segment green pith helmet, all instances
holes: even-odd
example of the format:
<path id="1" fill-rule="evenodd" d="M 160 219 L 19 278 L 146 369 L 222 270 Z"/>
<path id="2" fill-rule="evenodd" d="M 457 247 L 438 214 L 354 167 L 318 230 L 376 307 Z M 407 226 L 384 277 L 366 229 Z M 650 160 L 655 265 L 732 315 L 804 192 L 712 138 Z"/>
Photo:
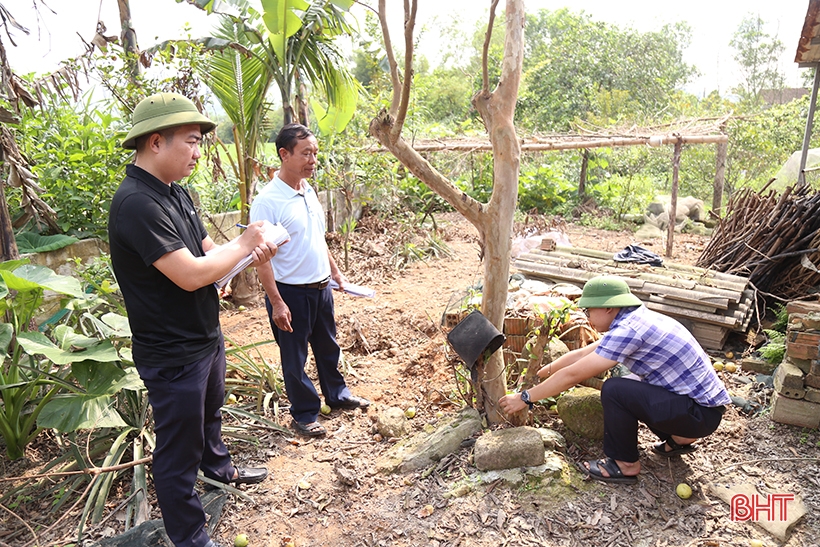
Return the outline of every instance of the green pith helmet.
<path id="1" fill-rule="evenodd" d="M 200 125 L 202 134 L 210 132 L 216 127 L 215 123 L 199 112 L 194 103 L 185 96 L 174 93 L 157 93 L 142 100 L 133 111 L 133 126 L 126 137 L 122 144 L 123 148 L 134 149 L 138 137 L 176 126 L 194 124 Z"/>
<path id="2" fill-rule="evenodd" d="M 616 277 L 609 277 L 603 276 L 590 279 L 584 286 L 581 298 L 577 302 L 578 308 L 619 308 L 635 306 L 639 306 L 643 303 L 638 298 L 631 293 L 628 285 L 623 279 Z"/>

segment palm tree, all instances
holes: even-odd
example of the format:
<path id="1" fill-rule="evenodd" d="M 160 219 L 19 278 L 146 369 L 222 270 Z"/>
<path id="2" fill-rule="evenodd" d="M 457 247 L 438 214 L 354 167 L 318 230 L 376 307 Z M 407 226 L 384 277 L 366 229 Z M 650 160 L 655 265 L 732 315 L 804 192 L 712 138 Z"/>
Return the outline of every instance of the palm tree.
<path id="1" fill-rule="evenodd" d="M 353 116 L 359 89 L 345 65 L 343 56 L 333 42 L 336 37 L 353 31 L 345 17 L 354 0 L 262 0 L 262 12 L 253 9 L 246 0 L 226 0 L 240 15 L 219 14 L 220 23 L 213 37 L 197 42 L 212 53 L 202 79 L 212 91 L 234 125 L 233 130 L 241 219 L 247 223 L 250 203 L 255 190 L 259 145 L 268 133 L 266 124 L 272 105 L 268 98 L 269 88 L 274 81 L 280 90 L 285 124 L 297 119 L 303 124 L 308 125 L 305 90 L 312 86 L 327 97 L 327 107 L 317 101 L 311 101 L 322 133 L 340 132 Z M 237 302 L 253 296 L 252 280 L 242 274 L 232 285 L 234 298 Z M 195 0 L 193 4 L 210 13 L 216 13 L 213 0 Z"/>
<path id="2" fill-rule="evenodd" d="M 263 12 L 252 9 L 246 0 L 224 0 L 242 14 L 238 16 L 219 13 L 223 22 L 213 40 L 201 41 L 208 48 L 232 48 L 246 57 L 255 57 L 261 62 L 279 88 L 285 123 L 296 121 L 308 125 L 305 91 L 312 87 L 328 98 L 326 106 L 314 100 L 311 105 L 318 115 L 319 129 L 341 131 L 352 117 L 358 97 L 358 87 L 353 76 L 345 66 L 345 59 L 333 40 L 344 34 L 351 34 L 353 30 L 346 17 L 355 0 L 262 0 Z M 213 0 L 194 0 L 193 4 L 210 13 L 215 13 Z M 230 77 L 230 73 L 223 72 L 210 79 Z"/>

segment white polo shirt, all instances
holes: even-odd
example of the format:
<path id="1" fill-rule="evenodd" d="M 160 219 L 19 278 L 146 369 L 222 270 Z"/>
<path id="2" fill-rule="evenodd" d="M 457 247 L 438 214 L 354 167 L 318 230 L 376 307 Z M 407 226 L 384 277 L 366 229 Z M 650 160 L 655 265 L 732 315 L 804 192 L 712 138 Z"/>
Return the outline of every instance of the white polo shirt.
<path id="1" fill-rule="evenodd" d="M 326 241 L 324 212 L 312 187 L 303 180 L 302 193 L 296 191 L 277 176 L 258 193 L 252 204 L 250 212 L 250 221 L 268 220 L 273 223 L 280 223 L 290 234 L 291 240 L 280 247 L 271 261 L 275 277 L 278 282 L 294 285 L 308 284 L 322 281 L 330 276 L 330 266 Z"/>

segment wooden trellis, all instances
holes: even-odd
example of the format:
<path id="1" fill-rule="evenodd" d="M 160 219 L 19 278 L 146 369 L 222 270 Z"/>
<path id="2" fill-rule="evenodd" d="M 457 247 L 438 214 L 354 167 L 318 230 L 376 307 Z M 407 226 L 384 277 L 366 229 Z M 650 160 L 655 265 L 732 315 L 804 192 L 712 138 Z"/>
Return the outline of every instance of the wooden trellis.
<path id="1" fill-rule="evenodd" d="M 722 205 L 728 138 L 724 131 L 728 117 L 689 121 L 662 127 L 666 132 L 660 132 L 661 127 L 625 131 L 620 134 L 604 134 L 584 131 L 580 134 L 566 134 L 543 137 L 533 137 L 520 140 L 520 152 L 540 152 L 622 147 L 627 146 L 643 146 L 658 147 L 673 144 L 672 166 L 673 170 L 670 210 L 673 216 L 677 208 L 680 163 L 683 144 L 717 145 L 716 165 L 712 201 L 712 211 L 720 211 Z M 419 152 L 471 152 L 492 151 L 492 147 L 488 140 L 482 139 L 458 138 L 460 139 L 420 139 L 413 142 L 413 149 Z M 674 238 L 674 221 L 668 225 L 666 256 L 671 258 Z M 584 154 L 579 189 L 584 187 L 586 154 Z M 385 148 L 375 148 L 372 152 L 387 152 Z M 713 122 L 705 125 L 706 120 Z"/>

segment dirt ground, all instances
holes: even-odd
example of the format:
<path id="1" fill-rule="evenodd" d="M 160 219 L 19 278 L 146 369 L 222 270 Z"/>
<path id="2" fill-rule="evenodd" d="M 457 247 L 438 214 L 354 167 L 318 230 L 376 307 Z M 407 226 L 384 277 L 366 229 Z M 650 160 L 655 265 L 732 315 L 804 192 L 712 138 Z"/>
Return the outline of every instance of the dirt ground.
<path id="1" fill-rule="evenodd" d="M 642 430 L 642 471 L 637 486 L 613 486 L 580 481 L 534 480 L 518 488 L 495 482 L 458 496 L 450 495 L 464 475 L 474 472 L 469 446 L 431 468 L 414 474 L 386 476 L 377 472 L 375 462 L 392 444 L 373 439 L 371 415 L 388 406 L 418 409 L 411 423 L 414 432 L 433 425 L 465 405 L 458 394 L 453 366 L 455 358 L 439 325 L 447 304 L 483 277 L 476 230 L 457 216 L 440 218 L 440 229 L 452 256 L 418 262 L 399 272 L 384 266 L 389 256 L 389 232 L 370 225 L 352 247 L 357 251 L 346 272 L 351 281 L 374 287 L 378 295 L 372 299 L 336 295 L 337 322 L 350 388 L 373 403 L 368 413 L 335 411 L 322 421 L 329 432 L 327 438 L 309 439 L 273 434 L 262 437 L 261 445 L 234 442 L 231 448 L 238 462 L 267 465 L 273 476 L 258 487 L 247 488 L 254 502 L 237 499 L 228 507 L 218 535 L 228 545 L 237 533 L 247 533 L 253 546 L 281 547 L 291 540 L 295 546 L 495 546 L 499 545 L 658 546 L 748 546 L 753 538 L 772 546 L 779 542 L 752 523 L 732 522 L 728 506 L 705 492 L 707 482 L 750 482 L 769 492 L 794 493 L 803 498 L 809 512 L 784 545 L 805 546 L 820 544 L 820 464 L 803 459 L 820 456 L 820 434 L 771 422 L 765 413 L 751 418 L 730 407 L 718 432 L 704 440 L 696 453 L 669 460 L 651 455 L 652 434 Z M 223 313 L 224 332 L 240 344 L 271 337 L 263 306 Z M 640 243 L 662 255 L 661 243 L 635 242 L 631 232 L 610 232 L 569 225 L 564 227 L 572 245 L 616 252 L 631 243 Z M 535 411 L 535 422 L 563 433 L 569 444 L 565 474 L 579 479 L 572 462 L 602 456 L 602 444 L 577 437 L 543 407 Z M 708 238 L 681 234 L 676 241 L 673 262 L 694 264 Z M 749 397 L 751 373 L 721 373 L 733 394 Z M 674 487 L 682 481 L 691 485 L 696 493 L 686 501 L 677 498 Z M 345 485 L 334 470 L 338 465 L 355 472 L 354 485 Z M 268 345 L 266 357 L 278 364 L 275 345 Z M 279 424 L 290 423 L 286 410 L 278 415 Z M 308 481 L 310 488 L 300 490 L 299 481 Z M 755 393 L 765 404 L 766 390 Z"/>
<path id="2" fill-rule="evenodd" d="M 636 486 L 608 485 L 582 480 L 573 463 L 602 456 L 601 443 L 578 437 L 564 427 L 560 419 L 539 404 L 533 413 L 534 424 L 558 430 L 569 441 L 562 479 L 532 478 L 517 487 L 498 481 L 472 488 L 460 487 L 465 476 L 474 473 L 469 445 L 428 469 L 409 474 L 387 475 L 377 472 L 376 460 L 394 444 L 374 437 L 371 417 L 387 406 L 418 409 L 410 423 L 413 433 L 434 426 L 464 407 L 454 369 L 458 359 L 448 347 L 439 323 L 448 304 L 482 279 L 477 231 L 459 216 L 438 217 L 440 234 L 450 253 L 396 270 L 394 247 L 401 238 L 396 225 L 370 218 L 362 221 L 352 239 L 346 274 L 350 281 L 375 288 L 376 298 L 358 298 L 336 293 L 336 312 L 345 373 L 352 391 L 373 401 L 369 411 L 336 411 L 320 419 L 329 432 L 325 438 L 310 439 L 258 427 L 245 432 L 245 441 L 230 433 L 238 425 L 230 415 L 225 417 L 226 441 L 237 465 L 266 466 L 272 475 L 261 484 L 241 488 L 250 497 L 231 496 L 214 537 L 227 547 L 240 532 L 249 535 L 251 547 L 318 546 L 593 546 L 748 546 L 753 538 L 769 546 L 807 547 L 820 545 L 820 433 L 771 422 L 765 412 L 750 417 L 731 407 L 717 433 L 702 441 L 697 452 L 669 460 L 652 455 L 651 445 L 655 440 L 647 430 L 641 430 L 642 470 Z M 729 506 L 705 492 L 708 483 L 752 483 L 764 492 L 794 494 L 802 498 L 809 512 L 783 544 L 752 523 L 731 521 Z M 222 314 L 223 331 L 238 345 L 271 339 L 265 307 L 257 304 L 241 311 L 229 305 Z M 609 232 L 565 224 L 564 229 L 572 245 L 616 252 L 635 242 L 663 255 L 661 244 L 635 241 L 631 232 Z M 767 404 L 771 391 L 755 382 L 752 374 L 720 372 L 731 393 Z M 682 234 L 676 240 L 673 261 L 693 265 L 708 239 Z M 287 428 L 290 421 L 284 397 L 267 409 L 267 416 Z M 279 373 L 279 355 L 274 343 L 259 347 L 260 355 Z M 691 485 L 695 493 L 687 501 L 676 497 L 675 486 L 682 481 Z M 118 534 L 115 518 L 105 529 L 90 529 L 91 536 Z M 339 237 L 330 243 L 339 264 L 345 265 Z M 0 468 L 0 476 L 11 476 L 27 470 L 16 466 Z M 58 535 L 69 538 L 74 525 L 69 517 Z M 253 402 L 240 397 L 235 406 L 253 411 Z M 21 527 L 14 519 L 6 519 L 7 526 Z M 745 347 L 723 348 L 741 354 Z M 161 517 L 154 503 L 151 518 Z M 122 501 L 111 500 L 110 511 Z"/>

